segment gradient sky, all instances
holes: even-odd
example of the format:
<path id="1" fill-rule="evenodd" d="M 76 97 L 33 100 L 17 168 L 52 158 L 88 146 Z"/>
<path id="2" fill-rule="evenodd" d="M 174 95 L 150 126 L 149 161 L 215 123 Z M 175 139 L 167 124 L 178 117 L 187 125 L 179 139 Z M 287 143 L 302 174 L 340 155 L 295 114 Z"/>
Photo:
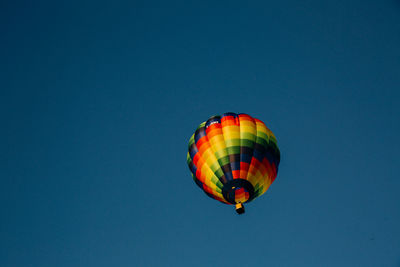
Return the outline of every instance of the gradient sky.
<path id="1" fill-rule="evenodd" d="M 0 144 L 0 267 L 38 266 L 43 267 L 166 266 L 400 266 L 400 141 L 400 4 L 398 0 L 270 1 L 20 1 L 0 2 L 0 116 L 1 121 Z M 186 163 L 187 141 L 198 125 L 213 115 L 225 112 L 247 113 L 264 121 L 277 137 L 282 157 L 278 177 L 267 193 L 246 206 L 246 214 L 238 217 L 232 206 L 224 205 L 207 197 L 193 182 Z"/>

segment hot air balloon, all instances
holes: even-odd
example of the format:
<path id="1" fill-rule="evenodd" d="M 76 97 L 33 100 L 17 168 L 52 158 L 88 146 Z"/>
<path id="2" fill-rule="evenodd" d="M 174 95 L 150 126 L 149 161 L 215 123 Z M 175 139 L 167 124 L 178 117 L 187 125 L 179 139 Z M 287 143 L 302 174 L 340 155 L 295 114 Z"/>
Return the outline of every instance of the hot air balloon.
<path id="1" fill-rule="evenodd" d="M 211 117 L 205 122 L 201 123 L 189 141 L 187 157 L 187 163 L 192 173 L 193 180 L 208 196 L 223 203 L 236 206 L 236 213 L 241 214 L 245 212 L 243 204 L 251 201 L 265 193 L 276 178 L 280 159 L 280 153 L 275 136 L 262 121 L 245 114 L 227 113 Z"/>

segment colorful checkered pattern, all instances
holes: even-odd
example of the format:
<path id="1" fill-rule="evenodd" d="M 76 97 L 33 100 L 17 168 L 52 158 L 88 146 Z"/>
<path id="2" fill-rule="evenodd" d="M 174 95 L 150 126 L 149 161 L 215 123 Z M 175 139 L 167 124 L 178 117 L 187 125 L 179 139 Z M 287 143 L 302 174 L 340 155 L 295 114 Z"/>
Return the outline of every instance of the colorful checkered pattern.
<path id="1" fill-rule="evenodd" d="M 225 113 L 221 116 L 213 116 L 205 122 L 201 123 L 189 141 L 189 150 L 187 156 L 187 162 L 192 173 L 194 181 L 208 196 L 227 204 L 245 203 L 250 201 L 266 192 L 269 187 L 276 178 L 280 159 L 280 153 L 276 139 L 272 132 L 267 128 L 263 122 L 246 114 Z"/>

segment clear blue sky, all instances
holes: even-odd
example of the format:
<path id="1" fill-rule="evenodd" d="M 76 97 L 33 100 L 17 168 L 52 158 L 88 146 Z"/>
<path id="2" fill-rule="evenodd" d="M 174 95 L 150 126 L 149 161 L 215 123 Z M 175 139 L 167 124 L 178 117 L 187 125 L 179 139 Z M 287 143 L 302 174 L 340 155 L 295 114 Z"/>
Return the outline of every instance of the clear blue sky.
<path id="1" fill-rule="evenodd" d="M 1 121 L 0 144 L 0 267 L 38 266 L 43 267 L 166 266 L 400 266 L 400 181 L 399 177 L 400 85 L 400 4 L 399 0 L 377 1 L 367 0 L 305 1 L 286 0 L 280 1 L 78 1 L 2 1 L 0 5 L 0 116 Z M 282 158 L 278 176 L 268 192 L 248 205 L 244 216 L 235 215 L 234 208 L 209 199 L 193 182 L 186 162 L 187 142 L 197 125 L 211 116 L 229 111 L 247 113 L 264 121 L 277 136 Z"/>

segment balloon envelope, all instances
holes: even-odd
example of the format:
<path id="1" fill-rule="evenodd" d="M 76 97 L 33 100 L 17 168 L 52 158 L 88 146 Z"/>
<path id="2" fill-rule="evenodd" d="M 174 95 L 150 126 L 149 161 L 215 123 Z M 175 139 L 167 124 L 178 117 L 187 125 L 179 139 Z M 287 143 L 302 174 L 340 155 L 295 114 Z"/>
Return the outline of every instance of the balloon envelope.
<path id="1" fill-rule="evenodd" d="M 208 196 L 221 202 L 227 204 L 236 204 L 249 202 L 265 193 L 276 177 L 280 160 L 280 153 L 275 136 L 266 126 L 263 122 L 246 114 L 225 113 L 221 116 L 214 116 L 199 125 L 197 129 L 190 139 L 187 157 L 187 162 L 195 182 Z"/>

